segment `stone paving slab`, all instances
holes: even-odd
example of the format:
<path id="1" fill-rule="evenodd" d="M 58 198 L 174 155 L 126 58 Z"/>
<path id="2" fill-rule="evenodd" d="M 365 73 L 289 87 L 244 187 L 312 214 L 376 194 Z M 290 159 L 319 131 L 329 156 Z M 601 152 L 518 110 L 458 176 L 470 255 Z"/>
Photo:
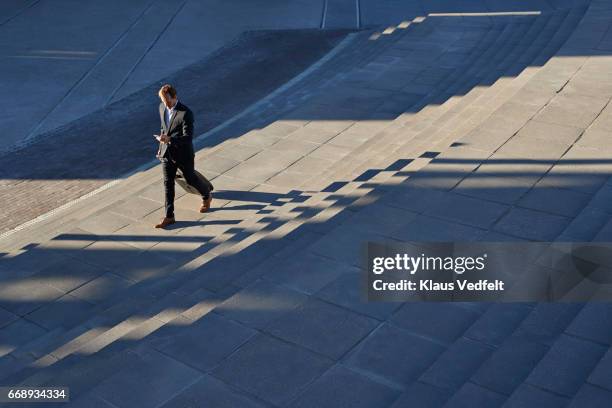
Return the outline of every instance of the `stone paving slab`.
<path id="1" fill-rule="evenodd" d="M 607 103 L 608 99 L 601 97 L 592 97 L 576 95 L 568 96 L 561 94 L 554 98 L 550 104 L 536 116 L 536 120 L 556 124 L 586 128 L 598 115 Z"/>
<path id="2" fill-rule="evenodd" d="M 465 337 L 487 344 L 494 346 L 498 346 L 509 336 L 515 331 L 518 326 L 532 310 L 528 305 L 518 304 L 492 304 L 481 316 L 476 322 L 473 323 L 465 333 Z"/>
<path id="3" fill-rule="evenodd" d="M 584 338 L 602 344 L 612 345 L 612 336 L 607 330 L 603 329 L 608 323 L 612 316 L 607 305 L 599 303 L 595 303 L 593 304 L 587 304 L 580 312 L 568 327 L 565 332 L 575 335 L 579 335 Z"/>
<path id="4" fill-rule="evenodd" d="M 511 235 L 536 240 L 545 241 L 550 240 L 560 234 L 569 223 L 569 219 L 564 217 L 549 214 L 525 209 L 516 208 L 512 210 L 501 219 L 495 227 L 497 231 Z"/>
<path id="5" fill-rule="evenodd" d="M 226 319 L 216 314 L 209 314 L 187 328 L 179 326 L 173 327 L 172 323 L 168 326 L 151 336 L 149 341 L 151 346 L 165 355 L 204 372 L 208 372 L 212 369 L 254 335 L 255 331 Z"/>
<path id="6" fill-rule="evenodd" d="M 390 325 L 383 324 L 346 358 L 345 364 L 354 369 L 367 373 L 397 386 L 400 384 L 409 383 L 419 377 L 443 351 L 443 346 Z"/>
<path id="7" fill-rule="evenodd" d="M 70 292 L 75 289 L 86 283 L 107 272 L 107 270 L 72 258 L 66 258 L 59 262 L 53 263 L 32 275 L 32 279 L 37 279 L 65 293 Z"/>
<path id="8" fill-rule="evenodd" d="M 3 356 L 13 351 L 20 345 L 31 341 L 45 333 L 46 330 L 37 325 L 24 319 L 18 319 L 3 328 L 2 333 L 2 348 L 0 349 L 0 353 Z"/>
<path id="9" fill-rule="evenodd" d="M 605 406 L 609 402 L 612 397 L 612 392 L 592 386 L 586 383 L 580 390 L 576 396 L 572 401 L 569 406 L 573 407 L 584 406 Z"/>
<path id="10" fill-rule="evenodd" d="M 79 228 L 92 234 L 108 234 L 118 230 L 130 224 L 132 220 L 128 217 L 111 212 L 104 211 L 99 214 L 81 222 L 78 227 Z"/>
<path id="11" fill-rule="evenodd" d="M 39 308 L 48 302 L 53 301 L 61 297 L 65 292 L 38 280 L 35 278 L 25 279 L 11 283 L 7 282 L 3 283 L 0 293 L 1 300 L 0 305 L 3 308 L 17 315 L 25 315 Z"/>
<path id="12" fill-rule="evenodd" d="M 331 407 L 345 406 L 358 407 L 369 407 L 386 406 L 396 398 L 398 391 L 390 388 L 367 377 L 346 368 L 340 365 L 336 365 L 328 371 L 309 387 L 293 402 L 288 406 L 295 407 Z M 350 389 L 353 391 L 350 396 L 343 396 L 343 390 Z"/>
<path id="13" fill-rule="evenodd" d="M 497 203 L 482 201 L 467 197 L 454 194 L 449 194 L 441 200 L 434 203 L 425 212 L 425 214 L 451 220 L 457 222 L 481 228 L 488 228 L 507 212 L 508 207 Z"/>
<path id="14" fill-rule="evenodd" d="M 236 391 L 224 383 L 206 374 L 199 380 L 188 387 L 173 398 L 162 405 L 163 408 L 179 408 L 192 405 L 196 405 L 205 400 L 213 406 L 221 408 L 232 408 L 238 406 L 248 408 L 260 408 L 265 406 L 251 398 Z"/>
<path id="15" fill-rule="evenodd" d="M 443 407 L 445 403 L 451 395 L 451 392 L 420 382 L 414 382 L 395 402 L 392 406 L 392 408 L 398 408 L 403 407 L 409 404 L 418 404 L 420 405 L 434 408 Z"/>
<path id="16" fill-rule="evenodd" d="M 498 349 L 491 353 L 491 355 L 480 367 L 471 379 L 476 383 L 486 388 L 502 394 L 511 394 L 525 379 L 549 349 L 546 346 L 538 343 L 519 338 L 508 337 L 501 345 Z"/>
<path id="17" fill-rule="evenodd" d="M 390 321 L 398 326 L 410 331 L 416 335 L 431 339 L 442 344 L 451 343 L 459 337 L 478 317 L 481 313 L 476 309 L 461 306 L 457 304 L 435 303 L 409 303 L 402 306 L 399 310 L 395 312 Z"/>
<path id="18" fill-rule="evenodd" d="M 377 321 L 327 303 L 313 299 L 277 320 L 266 330 L 273 335 L 289 342 L 294 343 L 328 357 L 338 360 L 364 338 L 378 325 Z M 325 336 L 320 335 L 325 332 Z"/>
<path id="19" fill-rule="evenodd" d="M 595 365 L 601 358 L 606 349 L 602 345 L 572 337 L 562 335 L 543 359 L 541 363 L 533 370 L 527 379 L 527 382 L 558 394 L 567 396 L 571 396 L 575 394 Z M 559 358 L 560 355 L 566 356 L 563 358 Z"/>
<path id="20" fill-rule="evenodd" d="M 414 241 L 435 242 L 435 241 L 448 240 L 454 241 L 459 240 L 469 241 L 478 240 L 485 232 L 484 230 L 466 225 L 459 224 L 438 219 L 426 216 L 420 216 L 405 226 L 393 232 L 391 236 L 395 239 L 406 242 Z"/>
<path id="21" fill-rule="evenodd" d="M 231 356 L 212 372 L 212 375 L 238 388 L 249 392 L 264 400 L 276 404 L 285 404 L 331 366 L 331 361 L 318 355 L 268 336 L 260 335 L 254 338 L 238 351 Z"/>
<path id="22" fill-rule="evenodd" d="M 610 380 L 612 373 L 609 368 L 612 367 L 610 360 L 612 356 L 609 350 L 591 374 L 589 378 L 590 383 L 597 385 L 605 389 L 610 390 L 610 386 L 611 382 Z"/>
<path id="23" fill-rule="evenodd" d="M 485 407 L 490 406 L 500 406 L 505 399 L 505 396 L 475 385 L 470 383 L 467 383 L 455 394 L 449 399 L 445 406 L 450 407 L 468 407 L 472 405 Z"/>
<path id="24" fill-rule="evenodd" d="M 546 391 L 529 385 L 523 384 L 511 395 L 506 404 L 510 407 L 519 407 L 531 404 L 536 404 L 537 406 L 548 407 L 555 407 L 567 405 L 569 401 L 567 398 Z"/>
<path id="25" fill-rule="evenodd" d="M 530 190 L 551 167 L 549 160 L 522 160 L 518 158 L 512 159 L 504 158 L 496 160 L 491 163 L 485 163 L 478 167 L 472 174 L 467 177 L 456 186 L 454 190 L 461 193 L 475 197 L 508 204 L 512 204 L 519 200 L 526 192 Z"/>
<path id="26" fill-rule="evenodd" d="M 342 275 L 332 282 L 314 294 L 315 296 L 323 300 L 379 320 L 386 320 L 401 305 L 390 303 L 380 303 L 372 305 L 365 304 L 362 300 L 362 296 L 361 289 L 357 283 L 355 272 Z"/>
<path id="27" fill-rule="evenodd" d="M 254 328 L 263 328 L 267 326 L 275 320 L 286 314 L 306 301 L 306 296 L 294 291 L 269 283 L 263 282 L 259 282 L 238 293 L 220 305 L 217 309 L 219 313 Z"/>
<path id="28" fill-rule="evenodd" d="M 586 194 L 569 190 L 550 188 L 543 188 L 531 190 L 518 202 L 518 206 L 572 218 L 576 217 L 581 210 L 585 207 L 591 197 Z"/>
<path id="29" fill-rule="evenodd" d="M 358 273 L 357 267 L 336 262 L 332 260 L 313 254 L 307 253 L 294 258 L 284 259 L 283 260 L 275 259 L 275 268 L 267 270 L 264 279 L 283 285 L 303 293 L 312 294 L 318 291 L 338 278 L 345 273 Z"/>
<path id="30" fill-rule="evenodd" d="M 107 273 L 81 286 L 75 290 L 70 292 L 73 296 L 94 304 L 107 299 L 108 296 L 119 290 L 124 289 L 130 286 L 131 282 L 126 279 L 111 273 Z"/>
<path id="31" fill-rule="evenodd" d="M 155 406 L 164 402 L 168 395 L 177 393 L 198 379 L 199 375 L 196 371 L 162 354 L 152 351 L 137 352 L 132 361 L 118 361 L 117 372 L 92 390 L 93 394 L 100 396 L 114 405 L 121 407 L 128 407 L 143 404 L 149 406 Z M 135 370 L 139 372 L 138 376 L 132 375 Z"/>
<path id="32" fill-rule="evenodd" d="M 48 303 L 32 312 L 28 314 L 27 319 L 44 328 L 50 330 L 60 327 L 71 327 L 88 319 L 95 309 L 93 305 L 70 295 L 65 295 L 52 302 Z"/>

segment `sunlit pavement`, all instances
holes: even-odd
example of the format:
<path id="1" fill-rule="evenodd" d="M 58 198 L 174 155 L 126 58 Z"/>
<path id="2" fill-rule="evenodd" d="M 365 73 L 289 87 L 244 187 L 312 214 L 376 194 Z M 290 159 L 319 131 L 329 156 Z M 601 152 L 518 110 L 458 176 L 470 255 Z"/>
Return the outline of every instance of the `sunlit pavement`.
<path id="1" fill-rule="evenodd" d="M 177 224 L 165 232 L 151 228 L 161 215 L 161 171 L 158 166 L 140 172 L 86 200 L 9 235 L 1 243 L 0 269 L 4 280 L 0 294 L 2 314 L 0 373 L 4 385 L 68 385 L 76 406 L 230 406 L 394 406 L 604 406 L 612 400 L 611 373 L 612 309 L 608 304 L 366 303 L 359 297 L 362 241 L 609 241 L 612 185 L 608 137 L 612 128 L 610 67 L 612 6 L 599 0 L 541 12 L 456 15 L 457 11 L 407 19 L 384 30 L 361 31 L 347 37 L 311 71 L 198 144 L 197 167 L 211 177 L 216 187 L 212 213 L 198 214 L 198 197 L 183 194 L 177 201 Z"/>

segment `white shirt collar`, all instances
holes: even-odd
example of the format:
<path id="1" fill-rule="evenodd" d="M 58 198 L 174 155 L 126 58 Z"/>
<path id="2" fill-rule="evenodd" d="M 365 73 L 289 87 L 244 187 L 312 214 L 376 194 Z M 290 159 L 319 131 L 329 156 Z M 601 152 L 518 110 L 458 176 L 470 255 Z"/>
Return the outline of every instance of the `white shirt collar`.
<path id="1" fill-rule="evenodd" d="M 179 102 L 178 99 L 177 100 L 174 106 L 170 108 L 166 107 L 166 111 L 167 110 L 171 112 L 173 112 L 176 108 Z"/>

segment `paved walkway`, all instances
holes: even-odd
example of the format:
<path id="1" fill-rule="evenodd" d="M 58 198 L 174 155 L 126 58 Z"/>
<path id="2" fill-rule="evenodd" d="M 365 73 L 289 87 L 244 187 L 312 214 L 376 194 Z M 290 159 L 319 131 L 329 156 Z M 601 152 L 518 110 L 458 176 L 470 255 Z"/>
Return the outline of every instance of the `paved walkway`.
<path id="1" fill-rule="evenodd" d="M 224 1 L 220 0 L 138 0 L 128 1 L 109 0 L 102 3 L 93 1 L 45 0 L 4 0 L 0 5 L 0 38 L 7 40 L 0 42 L 0 72 L 6 91 L 15 97 L 0 102 L 0 121 L 3 125 L 2 148 L 45 133 L 125 97 L 205 57 L 247 30 L 263 29 L 346 28 L 351 29 L 383 24 L 397 24 L 402 20 L 434 12 L 486 12 L 530 9 L 547 11 L 568 5 L 568 1 L 532 0 L 509 6 L 507 1 L 477 0 L 458 2 L 454 0 L 411 0 L 407 1 L 349 0 L 290 0 L 263 4 L 249 0 Z"/>
<path id="2" fill-rule="evenodd" d="M 477 13 L 517 11 L 550 11 L 568 6 L 568 2 L 534 0 L 511 6 L 504 1 L 477 0 L 466 3 L 452 0 L 392 2 L 381 3 L 373 0 L 293 0 L 263 7 L 251 1 L 138 0 L 130 3 L 111 1 L 99 5 L 82 2 L 32 0 L 25 2 L 5 1 L 0 6 L 0 36 L 7 39 L 16 38 L 21 40 L 0 42 L 0 74 L 5 80 L 7 92 L 15 97 L 0 102 L 0 121 L 3 125 L 0 152 L 13 151 L 20 146 L 36 146 L 25 154 L 9 158 L 1 156 L 3 162 L 18 160 L 28 171 L 10 165 L 5 167 L 0 195 L 0 205 L 9 197 L 11 211 L 0 218 L 0 234 L 103 186 L 102 176 L 85 177 L 86 170 L 72 163 L 72 170 L 62 169 L 62 163 L 51 163 L 47 166 L 40 166 L 49 147 L 57 149 L 57 138 L 70 139 L 85 126 L 92 124 L 92 112 L 96 118 L 115 117 L 117 106 L 131 105 L 129 95 L 136 96 L 138 107 L 129 109 L 146 109 L 142 104 L 162 80 L 178 73 L 183 77 L 199 77 L 201 88 L 216 82 L 216 74 L 225 68 L 202 66 L 205 75 L 180 71 L 191 64 L 197 64 L 224 45 L 242 53 L 226 64 L 235 73 L 240 72 L 238 65 L 253 56 L 236 47 L 236 38 L 246 30 L 268 29 L 279 30 L 302 28 L 350 29 L 393 24 L 431 13 Z M 200 118 L 207 118 L 201 132 L 233 115 L 237 108 L 252 100 L 235 94 L 230 106 L 212 106 L 200 112 Z M 280 83 L 304 67 L 300 62 L 310 61 L 310 50 L 299 53 L 294 71 L 281 62 L 262 70 Z M 128 163 L 114 156 L 112 162 L 95 157 L 99 168 L 113 169 L 108 177 L 113 179 L 126 173 L 125 168 L 134 169 L 144 162 L 136 158 Z M 129 131 L 143 136 L 129 138 L 139 146 L 130 150 L 130 158 L 149 156 L 143 139 L 151 119 L 143 117 L 142 123 L 134 120 L 135 129 Z M 257 97 L 279 85 L 276 81 L 266 81 L 262 79 L 243 89 Z M 80 143 L 70 143 L 79 158 L 93 155 Z M 266 46 L 250 44 L 252 48 L 262 51 L 273 47 L 272 41 Z M 90 148 L 102 155 L 104 151 L 89 143 Z M 227 100 L 223 93 L 211 99 Z M 73 33 L 86 31 L 88 35 L 78 36 Z M 43 177 L 35 173 L 34 168 L 42 170 Z M 34 196 L 30 191 L 41 191 L 41 196 Z M 95 124 L 101 129 L 116 130 Z M 262 67 L 253 67 L 253 74 Z M 28 183 L 14 184 L 27 179 Z"/>
<path id="3" fill-rule="evenodd" d="M 159 132 L 159 120 L 157 113 L 159 83 L 155 83 L 110 106 L 48 133 L 46 137 L 26 148 L 0 155 L 3 165 L 0 171 L 1 186 L 0 205 L 7 210 L 0 215 L 0 234 L 73 201 L 154 160 L 157 144 L 152 135 Z M 175 85 L 180 93 L 180 97 L 196 114 L 195 131 L 200 135 L 220 125 L 302 72 L 341 41 L 347 31 L 293 30 L 251 33 L 246 34 L 217 52 L 213 57 L 191 65 L 164 80 Z M 285 56 L 296 49 L 301 51 L 288 63 Z"/>
<path id="4" fill-rule="evenodd" d="M 610 68 L 612 5 L 596 0 L 587 5 L 524 16 L 428 16 L 377 34 L 356 36 L 349 48 L 361 50 L 329 61 L 329 80 L 315 87 L 304 84 L 288 91 L 297 97 L 279 119 L 272 115 L 286 98 L 273 99 L 232 126 L 232 133 L 248 122 L 257 129 L 225 141 L 222 133 L 197 153 L 197 167 L 214 177 L 217 192 L 214 212 L 197 214 L 197 197 L 182 195 L 177 202 L 179 223 L 167 231 L 151 230 L 162 209 L 158 167 L 140 173 L 84 203 L 1 241 L 1 286 L 0 374 L 2 384 L 70 385 L 75 400 L 72 406 L 181 407 L 192 405 L 263 407 L 542 406 L 608 406 L 612 400 L 612 308 L 606 304 L 503 304 L 363 303 L 359 296 L 360 245 L 365 241 L 455 240 L 610 241 L 611 152 L 606 139 L 612 129 Z M 351 57 L 371 55 L 370 61 L 350 69 Z"/>
<path id="5" fill-rule="evenodd" d="M 225 2 L 221 1 L 151 0 L 85 2 L 39 0 L 26 2 L 3 2 L 0 8 L 0 37 L 11 41 L 0 41 L 0 72 L 8 93 L 16 96 L 13 102 L 4 101 L 0 103 L 4 128 L 2 144 L 9 145 L 51 130 L 105 106 L 143 88 L 205 57 L 247 30 L 260 29 L 320 28 L 323 0 L 311 1 L 294 0 L 264 8 L 250 1 Z"/>

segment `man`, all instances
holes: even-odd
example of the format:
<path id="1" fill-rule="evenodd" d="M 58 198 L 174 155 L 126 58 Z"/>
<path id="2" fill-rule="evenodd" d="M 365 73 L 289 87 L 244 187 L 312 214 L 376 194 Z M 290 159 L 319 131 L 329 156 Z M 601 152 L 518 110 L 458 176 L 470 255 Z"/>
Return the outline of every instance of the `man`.
<path id="1" fill-rule="evenodd" d="M 186 182 L 197 189 L 202 197 L 203 201 L 199 211 L 203 213 L 209 210 L 212 201 L 211 184 L 205 180 L 201 180 L 195 173 L 194 168 L 193 127 L 194 118 L 191 110 L 186 106 L 178 101 L 176 90 L 173 86 L 167 84 L 162 86 L 158 93 L 161 100 L 159 111 L 161 122 L 161 135 L 157 138 L 159 143 L 158 158 L 162 161 L 165 195 L 165 216 L 159 224 L 155 225 L 155 228 L 164 228 L 175 223 L 174 207 L 175 187 L 175 180 L 177 169 L 180 169 Z"/>

